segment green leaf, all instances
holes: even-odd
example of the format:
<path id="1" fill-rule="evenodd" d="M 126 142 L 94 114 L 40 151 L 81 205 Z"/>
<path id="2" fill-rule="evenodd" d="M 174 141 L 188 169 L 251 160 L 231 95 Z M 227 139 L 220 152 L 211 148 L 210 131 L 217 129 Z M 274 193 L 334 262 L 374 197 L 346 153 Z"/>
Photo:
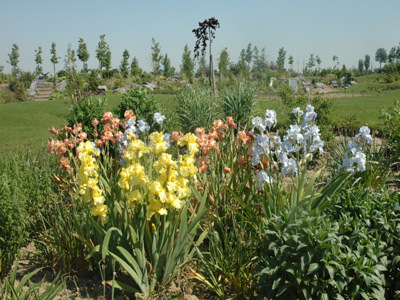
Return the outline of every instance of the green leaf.
<path id="1" fill-rule="evenodd" d="M 318 263 L 313 263 L 311 264 L 310 264 L 307 274 L 308 275 L 309 275 L 315 271 L 319 269 L 319 267 Z"/>
<path id="2" fill-rule="evenodd" d="M 118 256 L 111 252 L 110 253 L 120 264 L 135 282 L 139 287 L 142 292 L 147 296 L 149 293 L 149 286 L 148 279 L 143 277 L 143 275 L 139 267 L 134 259 L 126 250 L 121 247 L 118 247 L 119 251 L 123 254 L 126 260 L 126 261 L 122 258 Z M 133 268 L 129 265 L 130 263 L 133 267 Z"/>
<path id="3" fill-rule="evenodd" d="M 113 283 L 115 285 L 113 286 L 119 289 L 127 292 L 134 293 L 140 292 L 140 291 L 131 286 L 116 280 L 114 282 L 111 280 L 110 280 L 106 282 L 108 283 L 111 287 Z"/>
<path id="4" fill-rule="evenodd" d="M 117 228 L 116 227 L 112 227 L 108 229 L 104 238 L 101 251 L 102 253 L 102 258 L 104 261 L 108 253 L 108 247 L 111 235 L 113 231 L 117 231 L 120 235 L 121 236 L 122 236 L 122 232 Z"/>
<path id="5" fill-rule="evenodd" d="M 272 290 L 274 290 L 278 287 L 281 280 L 281 278 L 277 278 L 279 279 L 274 280 L 272 287 Z"/>
<path id="6" fill-rule="evenodd" d="M 333 267 L 329 266 L 330 265 L 325 265 L 325 267 L 328 272 L 331 279 L 334 279 L 334 275 L 335 273 Z"/>

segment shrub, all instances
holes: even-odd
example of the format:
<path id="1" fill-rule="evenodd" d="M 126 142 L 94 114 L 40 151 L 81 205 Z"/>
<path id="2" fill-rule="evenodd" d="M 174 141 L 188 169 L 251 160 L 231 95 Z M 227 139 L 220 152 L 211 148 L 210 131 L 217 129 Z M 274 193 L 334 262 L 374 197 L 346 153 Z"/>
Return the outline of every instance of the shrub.
<path id="1" fill-rule="evenodd" d="M 177 96 L 177 105 L 176 114 L 183 131 L 188 132 L 194 132 L 195 128 L 201 127 L 208 128 L 214 120 L 218 119 L 221 115 L 219 102 L 214 98 L 210 89 L 206 88 L 186 86 Z"/>
<path id="2" fill-rule="evenodd" d="M 254 98 L 256 92 L 256 88 L 252 85 L 248 83 L 241 82 L 232 88 L 225 90 L 222 103 L 222 110 L 225 117 L 231 116 L 238 123 L 239 127 L 245 127 L 250 124 L 250 119 L 253 114 L 255 105 Z"/>
<path id="3" fill-rule="evenodd" d="M 39 231 L 41 227 L 41 223 L 38 217 L 46 212 L 48 203 L 52 198 L 55 188 L 50 176 L 55 169 L 54 159 L 50 161 L 46 154 L 41 152 L 37 155 L 32 155 L 29 151 L 27 154 L 3 155 L 0 156 L 0 276 L 6 273 L 14 260 L 15 256 L 19 249 L 26 241 L 28 234 Z"/>
<path id="4" fill-rule="evenodd" d="M 11 160 L 7 162 L 4 158 L 1 161 L 2 173 L 0 177 L 0 278 L 7 273 L 13 262 L 17 253 L 27 237 L 27 213 L 25 209 L 26 205 L 25 200 L 21 195 L 21 191 L 18 186 L 15 185 L 16 178 L 12 176 L 13 172 L 12 168 L 16 167 Z M 3 164 L 8 164 L 11 163 L 11 166 L 6 166 Z"/>
<path id="5" fill-rule="evenodd" d="M 15 98 L 14 97 L 13 93 L 9 90 L 5 89 L 6 90 L 0 90 L 0 103 L 9 103 L 13 102 Z"/>
<path id="6" fill-rule="evenodd" d="M 395 294 L 399 292 L 399 239 L 400 211 L 398 194 L 386 195 L 382 193 L 369 193 L 360 189 L 343 192 L 339 197 L 335 197 L 324 210 L 317 214 L 301 212 L 295 222 L 291 222 L 286 212 L 267 220 L 261 261 L 262 269 L 260 273 L 260 298 L 265 297 L 276 299 L 366 299 L 370 297 L 377 299 L 394 299 Z"/>
<path id="7" fill-rule="evenodd" d="M 91 70 L 91 71 L 88 77 L 88 82 L 90 91 L 94 92 L 92 93 L 97 93 L 98 89 L 98 87 L 101 83 L 99 79 L 97 78 L 98 74 L 97 70 Z"/>
<path id="8" fill-rule="evenodd" d="M 76 105 L 72 107 L 67 118 L 67 125 L 71 127 L 76 123 L 81 123 L 83 131 L 87 133 L 89 139 L 93 139 L 93 127 L 91 123 L 95 118 L 99 121 L 99 126 L 98 131 L 101 132 L 103 124 L 100 121 L 103 116 L 104 112 L 106 111 L 105 106 L 107 102 L 107 98 L 93 97 L 80 102 Z"/>
<path id="9" fill-rule="evenodd" d="M 49 99 L 50 100 L 61 100 L 65 99 L 65 95 L 63 93 L 57 92 L 53 92 L 55 93 L 52 93 Z"/>
<path id="10" fill-rule="evenodd" d="M 117 117 L 123 120 L 125 111 L 132 110 L 136 116 L 137 120 L 143 119 L 145 121 L 149 124 L 153 124 L 153 117 L 155 112 L 160 112 L 160 108 L 158 102 L 156 102 L 154 96 L 148 93 L 147 89 L 142 87 L 132 89 L 122 96 L 121 102 L 114 111 Z"/>
<path id="11" fill-rule="evenodd" d="M 381 118 L 383 119 L 384 123 L 383 131 L 385 139 L 387 140 L 387 151 L 388 149 L 387 155 L 391 162 L 397 163 L 396 168 L 399 168 L 398 162 L 400 161 L 400 103 L 397 101 L 394 106 L 388 109 L 382 110 L 381 114 L 382 114 Z"/>

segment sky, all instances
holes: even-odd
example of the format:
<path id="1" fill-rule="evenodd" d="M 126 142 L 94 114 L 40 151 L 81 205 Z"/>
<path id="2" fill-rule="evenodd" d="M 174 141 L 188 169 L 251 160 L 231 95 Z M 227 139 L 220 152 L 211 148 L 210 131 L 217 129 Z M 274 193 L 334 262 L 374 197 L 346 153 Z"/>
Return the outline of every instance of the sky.
<path id="1" fill-rule="evenodd" d="M 99 64 L 94 54 L 100 37 L 103 33 L 112 53 L 112 68 L 118 68 L 122 59 L 122 53 L 126 49 L 130 52 L 130 61 L 134 56 L 138 59 L 140 67 L 146 71 L 151 71 L 151 41 L 153 37 L 161 45 L 161 54 L 168 54 L 174 67 L 179 71 L 185 43 L 193 50 L 196 40 L 191 30 L 198 27 L 198 22 L 213 17 L 217 18 L 222 26 L 216 30 L 213 46 L 214 64 L 217 65 L 219 55 L 223 48 L 227 48 L 231 62 L 237 62 L 240 51 L 250 43 L 260 49 L 265 47 L 268 61 L 276 61 L 279 49 L 283 46 L 287 53 L 286 58 L 291 54 L 294 59 L 293 69 L 301 71 L 312 53 L 321 57 L 321 67 L 333 67 L 332 57 L 337 55 L 340 65 L 345 64 L 347 68 L 356 67 L 359 59 L 363 59 L 366 54 L 370 55 L 373 67 L 378 67 L 378 63 L 374 60 L 376 50 L 383 47 L 388 51 L 394 46 L 399 46 L 400 38 L 399 30 L 400 26 L 400 0 L 246 0 L 205 0 L 201 1 L 181 0 L 125 0 L 106 1 L 102 0 L 0 0 L 0 65 L 4 66 L 4 72 L 9 73 L 11 69 L 8 56 L 14 43 L 18 45 L 20 57 L 18 66 L 25 71 L 35 71 L 35 50 L 41 45 L 44 71 L 52 73 L 50 48 L 52 41 L 56 43 L 57 55 L 61 57 L 60 63 L 56 65 L 56 71 L 64 68 L 64 60 L 69 43 L 76 51 L 79 38 L 83 38 L 87 45 L 90 56 L 88 68 L 97 68 Z M 78 69 L 83 65 L 77 60 Z"/>

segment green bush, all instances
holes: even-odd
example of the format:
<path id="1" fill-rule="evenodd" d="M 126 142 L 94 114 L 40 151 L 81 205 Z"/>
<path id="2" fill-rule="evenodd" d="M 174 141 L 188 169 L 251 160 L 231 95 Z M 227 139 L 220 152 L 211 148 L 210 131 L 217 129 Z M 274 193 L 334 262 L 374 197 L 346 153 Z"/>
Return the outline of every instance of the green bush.
<path id="1" fill-rule="evenodd" d="M 214 98 L 210 89 L 206 88 L 186 86 L 177 96 L 177 105 L 176 114 L 183 131 L 188 132 L 194 132 L 196 128 L 201 127 L 207 128 L 212 125 L 213 121 L 221 117 L 221 112 L 219 101 Z"/>
<path id="2" fill-rule="evenodd" d="M 150 126 L 153 122 L 154 113 L 161 112 L 160 106 L 155 100 L 154 96 L 148 93 L 147 89 L 142 87 L 132 89 L 122 96 L 121 103 L 115 108 L 114 112 L 119 119 L 124 119 L 124 114 L 126 110 L 132 110 L 136 116 L 137 120 L 144 119 Z"/>
<path id="3" fill-rule="evenodd" d="M 0 90 L 0 103 L 10 103 L 14 101 L 15 97 L 11 91 L 7 89 L 3 90 Z"/>
<path id="4" fill-rule="evenodd" d="M 2 158 L 0 164 L 1 164 L 0 187 L 0 278 L 7 273 L 13 262 L 18 251 L 25 241 L 27 237 L 27 219 L 26 204 L 19 188 L 15 183 L 18 179 L 12 177 L 13 169 L 16 167 L 11 160 L 7 162 L 6 160 Z"/>
<path id="5" fill-rule="evenodd" d="M 90 91 L 94 93 L 97 93 L 98 89 L 98 87 L 101 83 L 99 79 L 97 78 L 98 74 L 97 70 L 91 70 L 89 75 L 88 78 L 88 83 Z"/>
<path id="6" fill-rule="evenodd" d="M 83 131 L 87 133 L 88 140 L 93 140 L 93 126 L 91 123 L 95 118 L 100 122 L 97 129 L 100 133 L 104 124 L 100 121 L 106 111 L 105 107 L 107 102 L 107 98 L 93 97 L 80 102 L 76 105 L 72 107 L 67 118 L 67 125 L 71 127 L 76 123 L 81 123 Z"/>
<path id="7" fill-rule="evenodd" d="M 63 93 L 57 92 L 53 92 L 55 93 L 52 93 L 49 99 L 50 100 L 61 100 L 65 99 L 65 95 Z"/>
<path id="8" fill-rule="evenodd" d="M 235 122 L 236 122 L 242 127 L 247 127 L 250 123 L 251 119 L 253 115 L 255 103 L 254 98 L 256 92 L 256 88 L 251 83 L 245 83 L 241 82 L 235 86 L 224 91 L 223 93 L 222 110 L 225 117 L 232 116 Z"/>
<path id="9" fill-rule="evenodd" d="M 387 195 L 383 193 L 373 194 L 359 190 L 349 191 L 334 199 L 326 209 L 318 215 L 300 212 L 295 222 L 289 222 L 288 214 L 284 213 L 266 221 L 265 239 L 260 262 L 260 299 L 264 297 L 276 299 L 370 299 L 393 299 L 399 289 L 400 233 L 400 217 L 399 194 Z"/>
<path id="10" fill-rule="evenodd" d="M 387 141 L 387 156 L 392 163 L 397 163 L 396 168 L 399 169 L 400 153 L 400 103 L 397 101 L 392 108 L 386 109 L 381 112 L 382 116 L 381 117 L 384 122 L 383 132 L 384 136 Z"/>
<path id="11" fill-rule="evenodd" d="M 11 266 L 16 254 L 21 246 L 25 243 L 29 234 L 39 232 L 42 224 L 39 220 L 39 216 L 45 214 L 47 210 L 47 204 L 51 201 L 55 194 L 55 186 L 51 179 L 51 175 L 57 167 L 54 160 L 49 159 L 46 153 L 41 152 L 35 156 L 28 151 L 26 154 L 4 154 L 0 155 L 0 276 L 6 274 L 8 270 Z"/>

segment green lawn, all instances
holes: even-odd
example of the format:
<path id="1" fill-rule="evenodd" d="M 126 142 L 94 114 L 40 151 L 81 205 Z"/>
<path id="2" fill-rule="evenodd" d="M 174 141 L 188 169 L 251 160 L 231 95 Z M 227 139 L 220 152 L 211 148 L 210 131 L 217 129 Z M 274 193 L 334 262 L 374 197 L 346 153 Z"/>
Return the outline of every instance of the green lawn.
<path id="1" fill-rule="evenodd" d="M 379 128 L 379 125 L 383 123 L 379 118 L 383 108 L 392 106 L 395 101 L 400 99 L 400 90 L 388 90 L 373 96 L 353 97 L 347 97 L 332 99 L 333 107 L 333 116 L 336 124 L 340 125 L 351 121 L 354 126 L 367 125 L 373 128 Z M 284 118 L 287 111 L 280 100 L 262 100 L 257 102 L 257 107 L 262 113 L 267 109 L 273 109 L 277 111 L 279 122 L 279 117 Z"/>
<path id="2" fill-rule="evenodd" d="M 46 145 L 47 140 L 50 135 L 48 131 L 51 126 L 60 127 L 65 123 L 65 119 L 69 111 L 70 101 L 64 100 L 58 101 L 28 102 L 4 104 L 0 104 L 0 150 L 6 150 L 25 149 L 24 146 L 30 144 L 33 150 L 37 151 Z M 357 126 L 367 124 L 373 128 L 377 128 L 381 122 L 379 118 L 381 109 L 385 107 L 389 107 L 393 104 L 395 100 L 400 100 L 400 90 L 392 90 L 383 92 L 376 96 L 372 96 L 356 98 L 347 98 L 333 99 L 333 113 L 336 123 L 340 125 L 345 122 L 351 121 L 353 125 Z M 258 111 L 257 115 L 262 115 L 267 108 L 276 110 L 278 114 L 278 121 L 284 122 L 285 118 L 286 112 L 280 100 L 258 100 L 256 106 Z M 170 95 L 156 94 L 155 97 L 160 103 L 168 118 L 173 118 L 174 110 L 176 106 L 175 95 Z M 109 95 L 107 103 L 107 108 L 111 110 L 119 104 L 120 96 L 116 95 Z"/>
<path id="3" fill-rule="evenodd" d="M 69 111 L 70 104 L 70 100 L 60 100 L 56 101 L 28 102 L 22 102 L 6 104 L 0 104 L 0 150 L 15 151 L 21 149 L 26 150 L 25 146 L 29 144 L 35 152 L 43 148 L 46 144 L 50 135 L 48 129 L 52 127 L 58 128 L 63 126 Z M 175 104 L 174 95 L 155 95 L 156 99 L 160 102 L 166 113 L 167 117 L 171 117 Z M 107 107 L 110 111 L 120 103 L 120 96 L 116 95 L 107 96 Z"/>

